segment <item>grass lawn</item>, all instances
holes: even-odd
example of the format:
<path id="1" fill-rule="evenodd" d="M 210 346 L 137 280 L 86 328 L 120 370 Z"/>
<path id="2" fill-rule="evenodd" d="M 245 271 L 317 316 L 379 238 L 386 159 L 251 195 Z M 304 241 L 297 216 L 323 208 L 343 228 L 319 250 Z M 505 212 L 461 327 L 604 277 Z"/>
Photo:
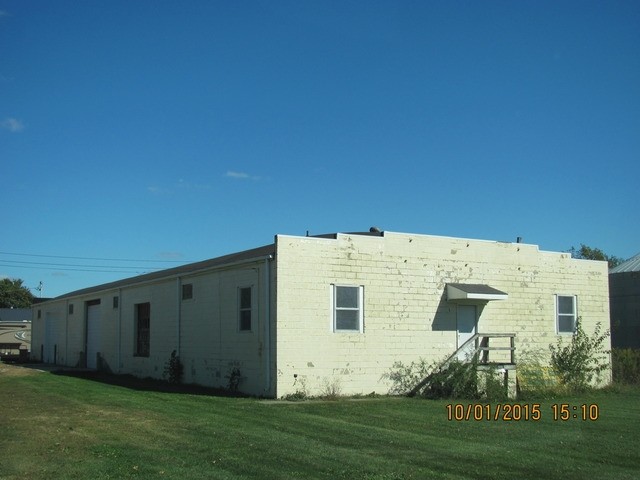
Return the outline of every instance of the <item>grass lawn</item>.
<path id="1" fill-rule="evenodd" d="M 502 478 L 507 479 L 575 478 L 620 479 L 640 478 L 640 388 L 594 393 L 585 396 L 541 401 L 540 421 L 456 421 L 447 419 L 447 402 L 404 398 L 372 398 L 325 401 L 287 402 L 205 395 L 195 390 L 188 393 L 174 393 L 110 384 L 0 364 L 0 479 L 86 479 L 155 478 L 178 479 L 414 479 L 437 478 L 462 479 Z M 598 420 L 553 421 L 552 403 L 598 404 Z"/>

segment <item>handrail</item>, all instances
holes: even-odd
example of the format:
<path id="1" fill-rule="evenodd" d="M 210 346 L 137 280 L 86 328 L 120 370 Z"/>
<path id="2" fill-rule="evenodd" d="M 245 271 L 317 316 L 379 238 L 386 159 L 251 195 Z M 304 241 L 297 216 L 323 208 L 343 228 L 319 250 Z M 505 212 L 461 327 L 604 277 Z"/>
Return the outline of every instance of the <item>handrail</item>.
<path id="1" fill-rule="evenodd" d="M 423 387 L 428 383 L 432 376 L 437 371 L 441 371 L 449 365 L 453 360 L 458 358 L 459 353 L 465 350 L 472 343 L 476 345 L 473 354 L 470 358 L 477 358 L 481 351 L 484 355 L 480 363 L 484 364 L 488 363 L 489 351 L 505 350 L 511 351 L 510 360 L 510 364 L 515 365 L 515 333 L 475 333 L 444 361 L 440 366 L 435 369 L 426 377 L 417 384 L 408 394 L 408 396 L 413 396 Z M 506 338 L 510 337 L 510 347 L 489 347 L 489 338 Z M 484 339 L 479 343 L 476 341 L 480 338 Z"/>

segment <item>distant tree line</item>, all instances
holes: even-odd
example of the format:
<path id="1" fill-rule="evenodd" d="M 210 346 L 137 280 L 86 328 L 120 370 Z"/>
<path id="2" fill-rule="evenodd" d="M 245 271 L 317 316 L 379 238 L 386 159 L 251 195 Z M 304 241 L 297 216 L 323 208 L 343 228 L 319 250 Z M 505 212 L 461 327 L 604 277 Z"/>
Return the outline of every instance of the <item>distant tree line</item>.
<path id="1" fill-rule="evenodd" d="M 23 285 L 23 280 L 19 279 L 11 279 L 5 278 L 0 280 L 0 308 L 30 308 L 33 302 L 34 298 L 29 289 Z"/>
<path id="2" fill-rule="evenodd" d="M 581 244 L 579 249 L 572 247 L 567 251 L 571 254 L 573 258 L 582 259 L 594 260 L 607 261 L 609 268 L 613 268 L 622 263 L 624 259 L 604 253 L 600 248 L 593 248 L 583 244 Z"/>

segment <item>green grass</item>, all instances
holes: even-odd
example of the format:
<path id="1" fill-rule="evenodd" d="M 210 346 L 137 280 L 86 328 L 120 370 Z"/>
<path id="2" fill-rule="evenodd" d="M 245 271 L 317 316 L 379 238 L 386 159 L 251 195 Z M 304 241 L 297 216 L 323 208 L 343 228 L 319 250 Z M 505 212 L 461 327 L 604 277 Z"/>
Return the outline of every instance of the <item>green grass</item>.
<path id="1" fill-rule="evenodd" d="M 331 401 L 281 402 L 203 395 L 198 391 L 179 393 L 142 390 L 50 373 L 15 375 L 15 367 L 0 366 L 0 479 L 102 479 L 117 478 L 216 479 L 258 478 L 263 479 L 366 479 L 377 480 L 439 478 L 461 479 L 592 478 L 639 478 L 640 458 L 637 453 L 640 434 L 640 389 L 635 388 L 541 401 L 542 421 L 448 421 L 445 401 L 398 398 L 371 398 Z M 553 421 L 551 403 L 598 403 L 598 421 Z"/>

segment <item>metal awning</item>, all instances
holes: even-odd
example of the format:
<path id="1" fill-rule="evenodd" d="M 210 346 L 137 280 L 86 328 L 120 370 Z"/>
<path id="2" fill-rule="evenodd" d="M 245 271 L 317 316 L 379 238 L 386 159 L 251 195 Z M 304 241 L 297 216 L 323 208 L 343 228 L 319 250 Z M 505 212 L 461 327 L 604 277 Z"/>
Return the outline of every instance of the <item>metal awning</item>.
<path id="1" fill-rule="evenodd" d="M 470 284 L 450 283 L 446 285 L 447 289 L 447 299 L 451 301 L 454 300 L 486 301 L 495 300 L 504 300 L 508 299 L 508 294 L 487 285 L 481 284 Z"/>

